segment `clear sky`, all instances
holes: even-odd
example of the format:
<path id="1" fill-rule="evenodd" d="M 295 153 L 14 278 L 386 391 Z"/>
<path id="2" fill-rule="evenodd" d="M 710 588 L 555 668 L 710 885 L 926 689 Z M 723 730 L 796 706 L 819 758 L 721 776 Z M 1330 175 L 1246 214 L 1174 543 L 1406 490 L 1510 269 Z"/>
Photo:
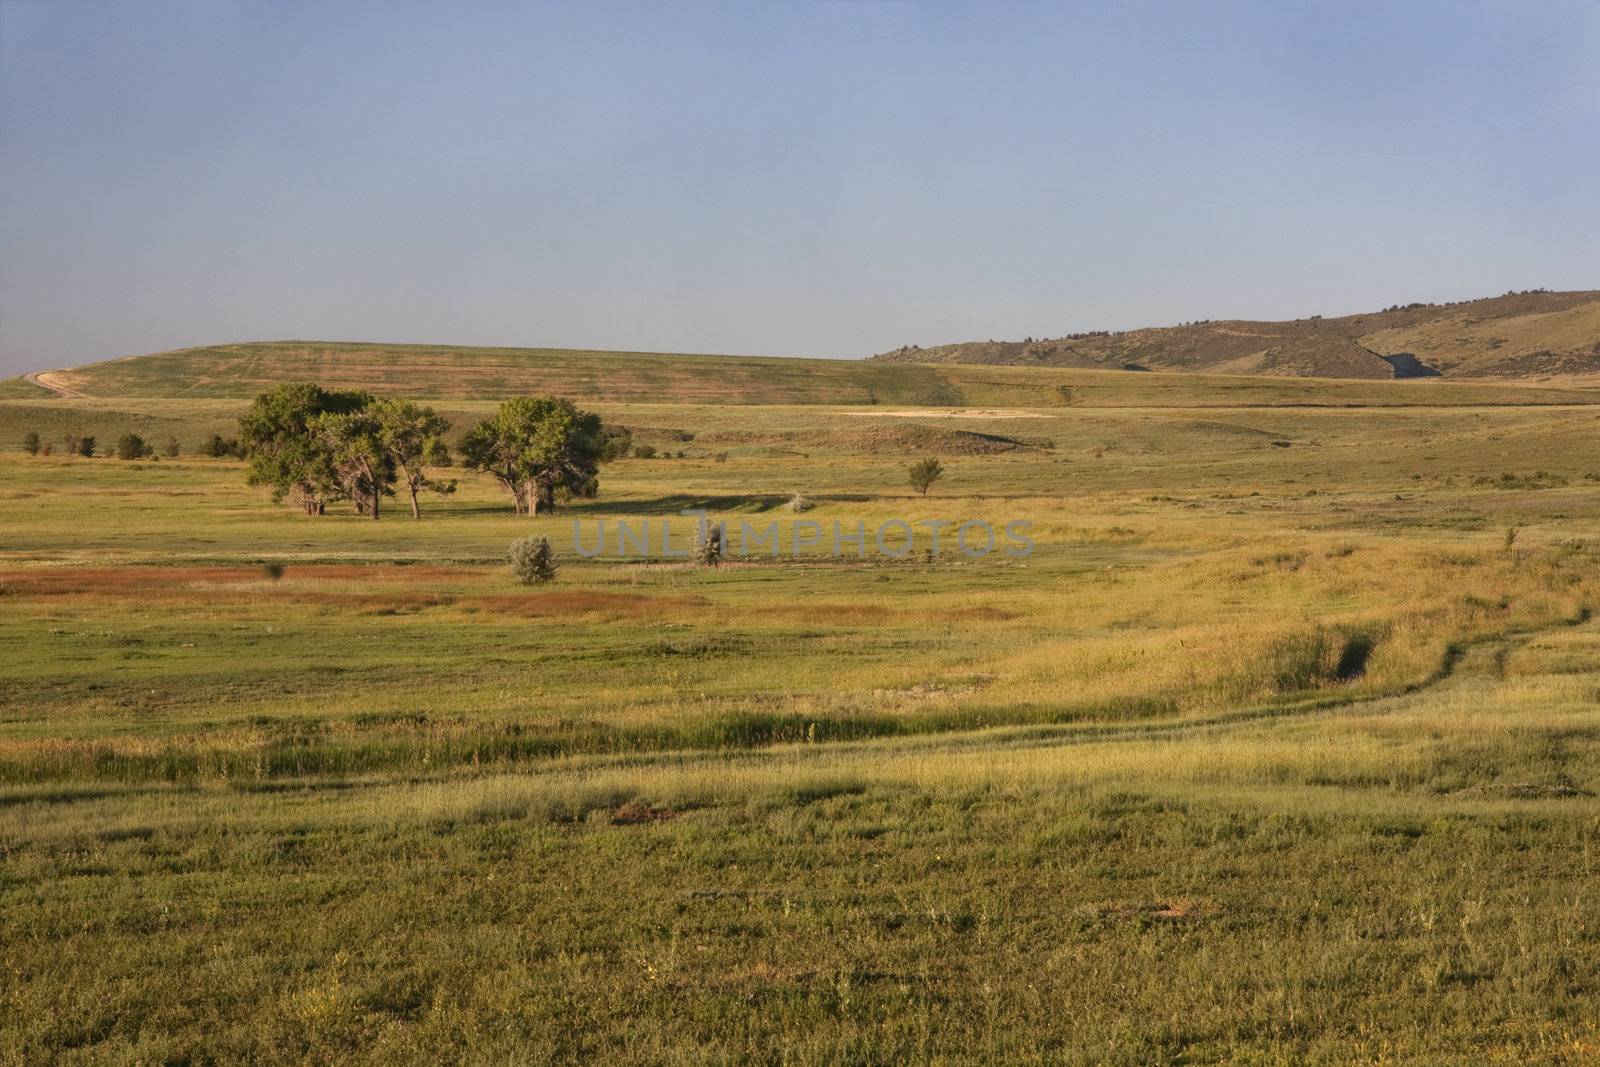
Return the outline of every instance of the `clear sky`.
<path id="1" fill-rule="evenodd" d="M 10 373 L 193 344 L 295 338 L 541 345 L 855 357 L 907 343 L 1040 336 L 1213 317 L 1291 317 L 1536 288 L 1600 288 L 1600 2 L 1567 2 L 797 3 L 149 2 L 0 0 L 0 371 Z"/>

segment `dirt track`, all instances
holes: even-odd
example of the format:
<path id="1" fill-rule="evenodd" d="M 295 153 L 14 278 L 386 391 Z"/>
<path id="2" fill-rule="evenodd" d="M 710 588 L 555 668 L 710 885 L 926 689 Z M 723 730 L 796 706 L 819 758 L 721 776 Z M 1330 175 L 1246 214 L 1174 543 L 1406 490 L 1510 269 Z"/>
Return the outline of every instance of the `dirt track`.
<path id="1" fill-rule="evenodd" d="M 23 375 L 24 380 L 50 391 L 60 398 L 84 398 L 86 394 L 66 386 L 57 383 L 55 379 L 55 372 L 47 371 L 43 372 L 28 372 Z"/>

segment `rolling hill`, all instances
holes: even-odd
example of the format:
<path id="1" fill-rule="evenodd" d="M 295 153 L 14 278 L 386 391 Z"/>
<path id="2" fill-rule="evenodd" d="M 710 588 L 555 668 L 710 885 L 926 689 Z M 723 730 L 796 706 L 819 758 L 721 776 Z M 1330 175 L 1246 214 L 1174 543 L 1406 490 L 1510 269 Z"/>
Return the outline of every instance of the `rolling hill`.
<path id="1" fill-rule="evenodd" d="M 1051 366 L 931 365 L 883 360 L 847 360 L 337 342 L 287 341 L 206 346 L 107 361 L 0 381 L 0 405 L 49 411 L 66 401 L 74 410 L 146 408 L 158 402 L 203 404 L 245 400 L 279 382 L 299 380 L 448 402 L 494 401 L 520 393 L 550 392 L 583 402 L 607 404 L 882 405 L 887 408 L 1072 407 L 1383 407 L 1591 403 L 1593 390 L 1571 385 L 1536 385 L 1516 380 L 1444 381 L 1340 380 L 1260 374 L 1133 373 Z"/>
<path id="2" fill-rule="evenodd" d="M 1600 291 L 1562 292 L 1530 291 L 1491 298 L 1444 304 L 1410 304 L 1368 314 L 1283 321 L 1211 320 L 1180 325 L 1009 342 L 988 340 L 927 347 L 909 346 L 872 357 L 874 361 L 910 364 L 979 364 L 1379 379 L 1419 377 L 1551 379 L 1600 375 Z"/>

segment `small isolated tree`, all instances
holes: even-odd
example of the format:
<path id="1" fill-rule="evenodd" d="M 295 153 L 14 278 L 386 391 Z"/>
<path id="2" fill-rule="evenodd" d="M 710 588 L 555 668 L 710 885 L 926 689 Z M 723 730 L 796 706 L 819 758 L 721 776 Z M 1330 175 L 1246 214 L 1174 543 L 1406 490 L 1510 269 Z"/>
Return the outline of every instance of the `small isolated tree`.
<path id="1" fill-rule="evenodd" d="M 36 432 L 29 432 L 23 435 L 22 442 L 22 448 L 25 453 L 31 456 L 35 456 L 40 453 L 42 445 L 40 435 Z"/>
<path id="2" fill-rule="evenodd" d="M 119 459 L 126 460 L 135 460 L 154 455 L 154 448 L 139 435 L 134 433 L 127 433 L 120 437 L 117 444 L 116 454 Z"/>
<path id="3" fill-rule="evenodd" d="M 372 409 L 379 428 L 379 443 L 400 483 L 408 491 L 413 519 L 420 519 L 419 493 L 426 488 L 443 494 L 455 491 L 455 483 L 438 481 L 429 475 L 429 466 L 450 466 L 451 457 L 443 436 L 449 430 L 449 422 L 432 409 L 405 400 L 385 399 L 377 402 Z"/>
<path id="4" fill-rule="evenodd" d="M 468 434 L 462 446 L 468 468 L 488 471 L 510 491 L 516 511 L 532 516 L 555 503 L 557 496 L 592 497 L 598 492 L 598 468 L 608 448 L 600 416 L 579 410 L 570 401 L 547 395 L 512 398 L 504 403 L 494 418 L 481 423 Z"/>
<path id="5" fill-rule="evenodd" d="M 165 449 L 165 455 L 169 458 L 179 458 L 181 454 L 181 446 L 179 441 L 175 436 L 170 438 Z"/>
<path id="6" fill-rule="evenodd" d="M 84 457 L 94 457 L 96 446 L 96 438 L 93 436 L 86 436 L 75 439 L 76 444 L 74 450 L 77 455 Z"/>
<path id="7" fill-rule="evenodd" d="M 512 570 L 518 579 L 525 584 L 542 584 L 554 580 L 557 569 L 553 550 L 547 537 L 516 539 L 510 546 L 509 558 Z"/>
<path id="8" fill-rule="evenodd" d="M 909 469 L 909 480 L 911 487 L 924 497 L 935 482 L 939 480 L 943 473 L 943 467 L 939 460 L 933 457 L 927 457 L 913 464 Z"/>

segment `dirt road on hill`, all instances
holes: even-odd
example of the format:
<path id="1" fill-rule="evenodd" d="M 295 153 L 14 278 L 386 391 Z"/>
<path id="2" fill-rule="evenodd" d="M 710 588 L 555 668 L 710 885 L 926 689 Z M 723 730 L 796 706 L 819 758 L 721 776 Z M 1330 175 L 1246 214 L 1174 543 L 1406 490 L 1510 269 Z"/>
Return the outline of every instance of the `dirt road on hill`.
<path id="1" fill-rule="evenodd" d="M 62 399 L 84 398 L 86 394 L 59 383 L 56 377 L 57 372 L 46 371 L 44 372 L 28 372 L 23 375 L 24 380 L 52 392 Z"/>

